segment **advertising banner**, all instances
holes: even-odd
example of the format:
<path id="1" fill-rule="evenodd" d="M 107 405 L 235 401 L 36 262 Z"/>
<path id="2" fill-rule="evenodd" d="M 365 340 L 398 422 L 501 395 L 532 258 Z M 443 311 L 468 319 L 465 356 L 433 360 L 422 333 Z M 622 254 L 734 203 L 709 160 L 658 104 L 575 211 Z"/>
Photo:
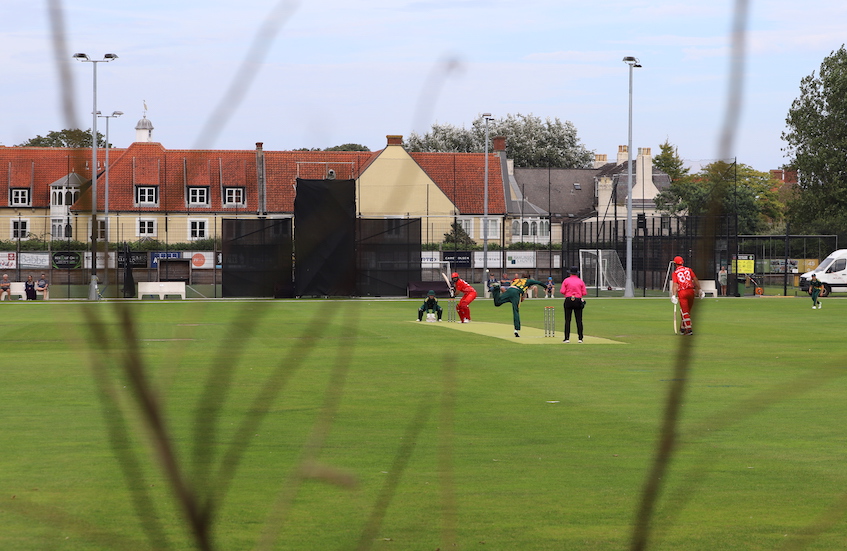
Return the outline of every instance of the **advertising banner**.
<path id="1" fill-rule="evenodd" d="M 58 269 L 73 269 L 80 268 L 82 264 L 82 256 L 79 252 L 70 251 L 66 252 L 54 252 L 52 255 L 52 267 Z"/>
<path id="2" fill-rule="evenodd" d="M 442 259 L 451 263 L 451 266 L 459 268 L 464 268 L 471 267 L 471 251 L 442 251 Z"/>
<path id="3" fill-rule="evenodd" d="M 18 263 L 23 268 L 49 269 L 51 260 L 50 253 L 46 252 L 21 252 L 18 259 Z"/>
<path id="4" fill-rule="evenodd" d="M 97 252 L 97 269 L 104 269 L 107 267 L 106 262 L 106 252 Z M 91 253 L 87 251 L 84 255 L 84 266 L 87 270 L 91 268 Z M 108 254 L 109 262 L 108 268 L 114 268 L 115 262 L 116 261 L 115 254 Z"/>
<path id="5" fill-rule="evenodd" d="M 434 263 L 440 262 L 440 252 L 436 251 L 421 251 L 421 263 L 423 268 L 434 268 L 438 266 Z"/>
<path id="6" fill-rule="evenodd" d="M 501 251 L 488 251 L 487 259 L 487 263 L 489 270 L 493 268 L 502 268 L 502 255 Z M 475 251 L 473 254 L 475 268 L 483 268 L 483 260 L 484 256 L 482 251 Z"/>
<path id="7" fill-rule="evenodd" d="M 215 259 L 216 253 L 213 251 L 200 251 L 196 252 L 185 252 L 183 258 L 191 258 L 191 265 L 193 269 L 213 269 L 221 266 L 221 253 L 217 253 L 217 264 Z"/>
<path id="8" fill-rule="evenodd" d="M 519 268 L 535 268 L 535 251 L 507 251 L 506 256 L 506 269 Z"/>
<path id="9" fill-rule="evenodd" d="M 17 268 L 17 262 L 16 253 L 12 252 L 4 252 L 0 254 L 0 270 L 8 270 Z"/>
<path id="10" fill-rule="evenodd" d="M 133 268 L 147 268 L 148 256 L 147 252 L 141 251 L 129 251 L 129 256 L 130 266 Z M 126 253 L 123 251 L 118 251 L 117 256 L 118 268 L 126 268 Z"/>
<path id="11" fill-rule="evenodd" d="M 172 258 L 177 259 L 182 258 L 182 252 L 150 252 L 150 265 L 153 269 L 158 267 L 158 258 Z"/>

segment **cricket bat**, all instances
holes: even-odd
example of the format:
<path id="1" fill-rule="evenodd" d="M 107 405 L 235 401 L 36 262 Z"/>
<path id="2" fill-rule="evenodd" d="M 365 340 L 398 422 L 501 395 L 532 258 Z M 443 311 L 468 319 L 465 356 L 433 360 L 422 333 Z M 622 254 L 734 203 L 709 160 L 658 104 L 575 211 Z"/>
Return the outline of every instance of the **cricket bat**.
<path id="1" fill-rule="evenodd" d="M 451 299 L 452 297 L 453 299 L 455 292 L 452 283 L 451 279 L 443 272 L 441 272 L 441 274 L 447 284 Z"/>
<path id="2" fill-rule="evenodd" d="M 678 325 L 679 320 L 678 311 L 678 303 L 674 303 L 673 318 L 673 322 L 674 334 L 678 334 L 679 330 Z"/>

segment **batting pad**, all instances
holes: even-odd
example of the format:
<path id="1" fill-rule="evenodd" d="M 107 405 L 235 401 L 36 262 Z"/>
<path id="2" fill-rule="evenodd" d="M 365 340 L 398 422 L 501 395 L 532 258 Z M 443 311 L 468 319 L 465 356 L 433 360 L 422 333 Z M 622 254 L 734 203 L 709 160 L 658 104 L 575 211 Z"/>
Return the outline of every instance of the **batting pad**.
<path id="1" fill-rule="evenodd" d="M 520 337 L 514 337 L 514 327 L 510 324 L 484 322 L 456 323 L 443 321 L 439 323 L 411 322 L 423 326 L 441 327 L 491 337 L 499 338 L 520 344 L 545 345 L 580 346 L 577 335 L 572 332 L 570 344 L 563 343 L 564 334 L 557 329 L 555 337 L 545 337 L 543 329 L 525 326 L 519 331 Z M 619 341 L 591 336 L 585 336 L 582 344 L 626 344 Z"/>

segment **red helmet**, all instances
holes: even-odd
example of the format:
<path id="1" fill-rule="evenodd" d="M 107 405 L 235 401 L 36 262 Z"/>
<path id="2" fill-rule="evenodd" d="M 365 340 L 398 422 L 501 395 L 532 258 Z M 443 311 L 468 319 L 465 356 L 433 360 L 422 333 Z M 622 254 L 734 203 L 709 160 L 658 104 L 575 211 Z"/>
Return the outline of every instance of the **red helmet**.
<path id="1" fill-rule="evenodd" d="M 673 261 L 674 261 L 675 264 L 680 265 L 684 264 L 684 261 L 682 257 L 680 256 L 676 256 Z"/>
<path id="2" fill-rule="evenodd" d="M 455 272 L 451 274 L 451 278 L 457 279 L 459 278 L 459 274 Z"/>

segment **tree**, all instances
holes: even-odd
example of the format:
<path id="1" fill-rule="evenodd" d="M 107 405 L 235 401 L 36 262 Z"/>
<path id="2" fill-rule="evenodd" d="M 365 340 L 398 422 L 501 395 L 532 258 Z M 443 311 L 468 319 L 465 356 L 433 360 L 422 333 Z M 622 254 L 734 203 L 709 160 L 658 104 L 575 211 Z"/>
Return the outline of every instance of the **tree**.
<path id="1" fill-rule="evenodd" d="M 782 138 L 787 144 L 785 150 L 790 160 L 787 166 L 798 171 L 798 194 L 788 205 L 789 219 L 795 231 L 820 234 L 837 234 L 843 238 L 847 232 L 847 127 L 847 51 L 843 45 L 823 60 L 817 76 L 813 73 L 803 78 L 800 84 L 800 96 L 793 101 L 786 119 L 787 130 L 782 133 Z"/>
<path id="2" fill-rule="evenodd" d="M 472 239 L 461 225 L 457 223 L 453 223 L 451 226 L 451 231 L 444 234 L 444 245 L 448 245 L 452 248 L 466 250 L 475 246 L 476 242 Z"/>
<path id="3" fill-rule="evenodd" d="M 591 166 L 594 158 L 593 153 L 580 144 L 575 126 L 569 121 L 562 122 L 558 118 L 545 120 L 533 115 L 509 114 L 503 119 L 489 121 L 489 137 L 502 136 L 506 138 L 506 154 L 519 167 L 587 168 Z M 408 151 L 445 152 L 483 152 L 485 148 L 485 119 L 481 116 L 474 120 L 470 129 L 461 128 L 448 124 L 434 124 L 430 132 L 421 136 L 413 131 L 406 143 Z"/>
<path id="4" fill-rule="evenodd" d="M 66 129 L 59 131 L 51 131 L 45 136 L 38 135 L 18 145 L 21 147 L 54 147 L 77 148 L 90 148 L 92 144 L 91 141 L 91 129 L 86 130 L 74 129 Z M 98 130 L 97 137 L 98 147 L 106 147 L 105 137 Z"/>
<path id="5" fill-rule="evenodd" d="M 684 161 L 679 155 L 676 147 L 667 140 L 659 146 L 661 153 L 653 157 L 653 166 L 659 169 L 670 177 L 672 183 L 680 181 L 684 178 L 688 177 L 690 169 L 684 166 Z"/>
<path id="6" fill-rule="evenodd" d="M 406 142 L 407 150 L 415 152 L 455 152 L 468 153 L 484 151 L 484 129 L 482 140 L 477 140 L 472 130 L 462 128 L 449 124 L 442 124 L 434 123 L 430 132 L 421 136 L 413 131 Z"/>
<path id="7" fill-rule="evenodd" d="M 351 143 L 348 143 L 340 145 L 326 148 L 325 151 L 355 151 L 368 152 L 371 150 L 364 145 Z"/>
<path id="8" fill-rule="evenodd" d="M 748 165 L 718 161 L 705 166 L 698 174 L 683 177 L 671 184 L 670 188 L 659 193 L 656 197 L 657 210 L 673 215 L 703 216 L 711 212 L 737 217 L 739 234 L 756 234 L 767 230 L 783 218 L 784 208 L 778 197 L 779 182 L 771 178 L 770 174 L 752 169 Z"/>

